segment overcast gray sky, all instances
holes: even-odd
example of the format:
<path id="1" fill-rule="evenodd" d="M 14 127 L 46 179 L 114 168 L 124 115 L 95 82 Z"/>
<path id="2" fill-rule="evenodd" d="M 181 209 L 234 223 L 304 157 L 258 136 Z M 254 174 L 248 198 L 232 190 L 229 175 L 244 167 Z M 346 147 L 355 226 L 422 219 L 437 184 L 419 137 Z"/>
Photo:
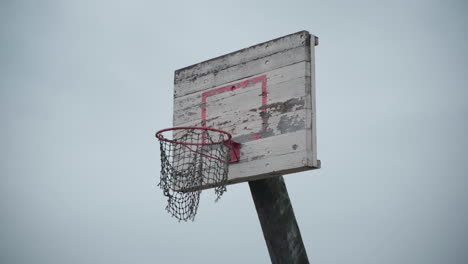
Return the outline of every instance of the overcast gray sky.
<path id="1" fill-rule="evenodd" d="M 321 38 L 316 50 L 318 155 L 324 165 L 321 170 L 288 175 L 285 179 L 311 263 L 445 263 L 468 264 L 468 91 L 467 87 L 468 65 L 468 5 L 466 1 L 173 1 L 3 1 L 0 5 L 0 115 L 2 127 L 0 134 L 0 263 L 270 263 L 248 184 L 231 185 L 220 201 L 215 204 L 213 191 L 204 192 L 195 222 L 179 223 L 164 210 L 165 198 L 157 186 L 159 174 L 159 146 L 152 135 L 155 131 L 172 125 L 173 72 L 177 69 L 261 42 L 305 29 Z"/>

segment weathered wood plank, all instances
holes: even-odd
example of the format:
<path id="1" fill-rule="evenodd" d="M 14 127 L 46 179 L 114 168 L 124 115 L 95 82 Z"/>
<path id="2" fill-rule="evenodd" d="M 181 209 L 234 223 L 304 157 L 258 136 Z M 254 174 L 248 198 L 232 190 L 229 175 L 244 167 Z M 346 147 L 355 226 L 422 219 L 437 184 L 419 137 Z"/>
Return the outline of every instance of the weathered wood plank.
<path id="1" fill-rule="evenodd" d="M 280 175 L 299 172 L 307 170 L 316 169 L 315 167 L 312 167 L 307 164 L 306 152 L 292 152 L 282 155 L 269 157 L 268 159 L 264 159 L 254 160 L 247 163 L 239 164 L 231 164 L 229 170 L 229 184 L 240 182 L 247 180 L 252 180 L 261 179 L 273 175 Z"/>
<path id="2" fill-rule="evenodd" d="M 296 97 L 305 93 L 307 82 L 306 84 L 307 73 L 311 71 L 306 70 L 307 62 L 302 62 L 265 73 L 267 77 L 267 95 L 268 103 L 279 102 L 283 99 L 285 100 L 289 97 Z M 249 104 L 248 101 L 245 101 L 246 97 L 255 104 L 261 103 L 261 84 L 257 83 L 231 92 L 221 93 L 207 99 L 207 109 L 211 111 L 211 104 L 215 104 L 227 99 L 232 98 L 230 101 L 237 101 L 234 103 L 223 103 L 224 105 L 239 108 L 244 108 L 245 103 Z M 174 99 L 174 124 L 179 123 L 185 123 L 184 118 L 189 120 L 197 116 L 201 116 L 202 98 L 202 93 L 196 93 L 180 97 Z M 234 85 L 249 78 L 245 78 L 236 82 L 232 82 L 221 86 L 227 86 Z M 220 87 L 215 87 L 212 89 L 217 89 Z M 243 93 L 251 93 L 245 95 Z M 259 107 L 254 105 L 253 107 Z"/>
<path id="3" fill-rule="evenodd" d="M 240 162 L 249 162 L 254 160 L 267 159 L 273 156 L 277 156 L 283 154 L 306 151 L 307 147 L 305 143 L 306 131 L 302 130 L 300 131 L 292 132 L 288 135 L 279 135 L 276 137 L 265 138 L 252 141 L 244 143 L 241 148 L 241 157 Z"/>
<path id="4" fill-rule="evenodd" d="M 255 60 L 231 67 L 221 71 L 207 74 L 194 79 L 193 78 L 180 80 L 179 82 L 175 83 L 174 94 L 175 98 L 189 94 L 202 91 L 214 87 L 224 85 L 228 83 L 248 77 L 271 71 L 273 70 L 310 59 L 309 54 L 308 47 L 302 46 L 296 48 L 273 54 L 270 56 Z"/>
<path id="5" fill-rule="evenodd" d="M 292 152 L 306 152 L 308 147 L 305 142 L 306 134 L 310 132 L 306 130 L 300 130 L 291 132 L 287 135 L 285 134 L 281 134 L 274 137 L 270 137 L 253 140 L 248 141 L 243 143 L 241 147 L 241 154 L 239 163 L 235 164 L 240 164 L 245 162 L 249 162 L 253 160 L 263 159 L 267 159 L 272 156 L 281 155 Z M 183 152 L 187 150 L 182 148 L 180 155 L 184 155 Z M 182 133 L 180 132 L 174 132 L 177 133 Z"/>
<path id="6" fill-rule="evenodd" d="M 268 114 L 261 111 L 266 110 L 271 115 L 276 115 L 280 113 L 285 113 L 293 111 L 299 111 L 308 107 L 306 105 L 307 98 L 303 91 L 308 80 L 303 77 L 270 87 L 268 94 L 266 105 L 262 107 L 261 89 L 256 86 L 243 90 L 238 93 L 228 92 L 223 95 L 215 96 L 209 98 L 206 103 L 206 110 L 207 120 L 213 120 L 217 119 L 219 121 L 234 117 L 251 120 L 262 120 L 262 115 Z M 186 123 L 196 121 L 201 125 L 201 118 L 202 106 L 201 102 L 192 101 L 193 105 L 174 112 L 174 126 L 180 126 Z M 242 102 L 242 107 L 239 106 L 239 102 Z"/>
<path id="7" fill-rule="evenodd" d="M 307 67 L 307 62 L 301 62 L 283 67 L 268 72 L 262 73 L 267 76 L 267 82 L 269 87 L 271 87 L 279 83 L 285 82 L 291 80 L 307 76 L 310 72 Z M 184 109 L 188 106 L 199 104 L 201 101 L 202 93 L 194 93 L 191 94 L 174 98 L 174 109 L 177 111 Z M 211 89 L 215 89 L 224 86 L 229 86 L 249 79 L 253 77 L 249 77 L 227 83 L 220 86 L 211 88 Z M 270 90 L 273 88 L 268 88 Z"/>
<path id="8" fill-rule="evenodd" d="M 315 90 L 315 47 L 312 45 L 310 49 L 310 55 L 311 59 L 306 64 L 306 68 L 307 74 L 306 79 L 307 83 L 305 87 L 306 87 L 306 119 L 307 127 L 312 129 L 311 133 L 307 134 L 306 141 L 308 148 L 307 150 L 309 159 L 309 166 L 319 167 L 320 165 L 317 156 L 317 150 L 316 127 L 316 113 Z"/>
<path id="9" fill-rule="evenodd" d="M 215 58 L 180 69 L 175 72 L 175 83 L 181 82 L 181 80 L 220 71 L 250 61 L 269 56 L 275 53 L 301 46 L 307 45 L 306 41 L 310 41 L 311 35 L 306 31 L 302 31 L 276 39 L 262 43 L 243 49 Z"/>
<path id="10" fill-rule="evenodd" d="M 220 118 L 208 120 L 206 123 L 206 127 L 220 129 L 227 131 L 232 134 L 235 141 L 240 143 L 244 143 L 251 140 L 256 134 L 263 138 L 272 137 L 305 129 L 310 128 L 310 122 L 306 122 L 306 109 L 300 111 L 278 112 L 273 112 L 269 113 L 269 117 L 267 122 L 263 123 L 261 119 L 256 118 L 257 113 L 251 112 L 249 116 L 243 115 L 237 115 L 236 113 Z M 201 119 L 186 123 L 179 125 L 181 126 L 200 126 Z"/>

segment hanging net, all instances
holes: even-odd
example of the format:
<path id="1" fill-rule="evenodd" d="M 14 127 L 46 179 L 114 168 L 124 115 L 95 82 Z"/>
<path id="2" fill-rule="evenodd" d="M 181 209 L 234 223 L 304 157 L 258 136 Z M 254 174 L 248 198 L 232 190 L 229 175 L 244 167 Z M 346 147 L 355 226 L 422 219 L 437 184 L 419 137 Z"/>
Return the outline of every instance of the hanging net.
<path id="1" fill-rule="evenodd" d="M 193 220 L 197 212 L 202 187 L 203 189 L 214 187 L 217 201 L 226 190 L 231 144 L 231 135 L 225 131 L 200 127 L 178 127 L 158 131 L 155 136 L 159 139 L 161 152 L 161 175 L 159 185 L 168 200 L 166 210 L 173 216 L 179 220 Z M 172 131 L 172 139 L 168 139 L 164 134 L 168 134 Z"/>

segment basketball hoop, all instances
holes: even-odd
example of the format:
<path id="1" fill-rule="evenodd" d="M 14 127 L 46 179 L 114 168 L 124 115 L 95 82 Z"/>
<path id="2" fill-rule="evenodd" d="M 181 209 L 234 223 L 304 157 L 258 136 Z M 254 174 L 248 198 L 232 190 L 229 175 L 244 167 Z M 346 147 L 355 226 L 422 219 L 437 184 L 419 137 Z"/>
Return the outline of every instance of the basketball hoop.
<path id="1" fill-rule="evenodd" d="M 156 136 L 160 142 L 161 156 L 161 175 L 159 185 L 168 199 L 168 204 L 165 209 L 179 220 L 193 220 L 196 214 L 197 210 L 202 186 L 215 187 L 216 202 L 226 190 L 228 174 L 229 163 L 238 162 L 240 154 L 240 144 L 233 142 L 231 134 L 225 131 L 217 129 L 202 127 L 175 127 L 157 131 Z M 172 139 L 168 139 L 167 134 L 172 131 Z"/>

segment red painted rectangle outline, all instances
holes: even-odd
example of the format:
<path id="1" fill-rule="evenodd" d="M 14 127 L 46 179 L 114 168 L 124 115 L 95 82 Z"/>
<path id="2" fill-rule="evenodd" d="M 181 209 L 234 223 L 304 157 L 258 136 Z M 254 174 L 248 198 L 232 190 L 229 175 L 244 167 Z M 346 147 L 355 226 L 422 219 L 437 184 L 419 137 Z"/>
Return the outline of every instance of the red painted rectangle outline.
<path id="1" fill-rule="evenodd" d="M 220 88 L 216 88 L 202 93 L 202 106 L 201 111 L 202 127 L 206 127 L 206 114 L 207 110 L 206 105 L 207 98 L 221 93 L 247 87 L 256 83 L 261 82 L 262 84 L 261 88 L 262 92 L 261 94 L 262 100 L 260 110 L 261 108 L 261 112 L 266 113 L 268 112 L 267 105 L 267 75 L 262 75 L 260 76 L 254 77 L 238 83 L 228 85 Z M 262 129 L 267 132 L 268 129 L 267 118 L 262 118 Z M 262 138 L 261 132 L 257 135 L 252 135 L 252 140 L 254 140 Z"/>

